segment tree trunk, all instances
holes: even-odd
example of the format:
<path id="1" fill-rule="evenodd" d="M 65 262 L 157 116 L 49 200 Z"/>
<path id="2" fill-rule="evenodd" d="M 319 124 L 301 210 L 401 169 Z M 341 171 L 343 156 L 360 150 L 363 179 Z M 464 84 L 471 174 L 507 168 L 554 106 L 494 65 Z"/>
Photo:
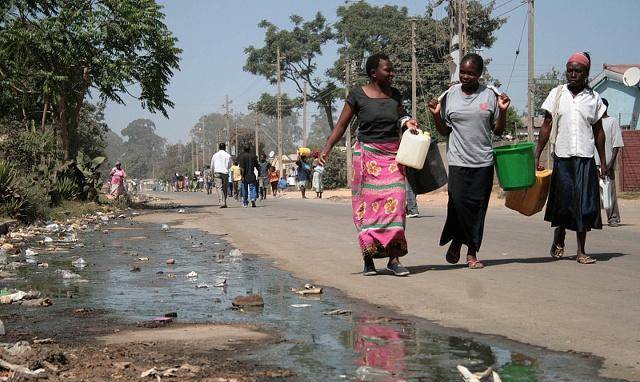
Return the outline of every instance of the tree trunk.
<path id="1" fill-rule="evenodd" d="M 333 116 L 333 112 L 331 103 L 329 103 L 321 102 L 322 107 L 323 107 L 326 114 L 329 127 L 332 132 L 334 128 Z"/>
<path id="2" fill-rule="evenodd" d="M 45 103 L 41 121 L 41 127 L 42 133 L 46 133 L 46 118 L 48 110 L 49 104 L 47 100 Z"/>
<path id="3" fill-rule="evenodd" d="M 59 115 L 60 127 L 61 127 L 60 131 L 62 142 L 62 147 L 64 154 L 64 160 L 71 160 L 70 149 L 69 131 L 68 122 L 66 116 L 66 106 L 65 99 L 62 95 L 59 100 Z"/>

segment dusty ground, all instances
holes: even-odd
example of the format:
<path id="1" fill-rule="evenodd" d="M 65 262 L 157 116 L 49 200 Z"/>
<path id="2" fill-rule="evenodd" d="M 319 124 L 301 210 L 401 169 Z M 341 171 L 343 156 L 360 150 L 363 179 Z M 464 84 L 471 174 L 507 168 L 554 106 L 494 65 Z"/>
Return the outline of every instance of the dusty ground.
<path id="1" fill-rule="evenodd" d="M 243 209 L 234 201 L 227 210 L 217 209 L 216 198 L 200 193 L 159 194 L 187 207 L 187 214 L 163 215 L 166 220 L 181 219 L 184 227 L 201 229 L 218 234 L 228 234 L 231 241 L 243 251 L 259 254 L 274 260 L 275 264 L 304 279 L 314 280 L 317 284 L 333 286 L 353 297 L 391 308 L 399 312 L 429 319 L 448 327 L 504 336 L 514 340 L 558 350 L 591 354 L 603 360 L 602 376 L 640 381 L 640 320 L 640 284 L 637 277 L 640 267 L 637 240 L 640 223 L 640 202 L 636 200 L 620 200 L 623 225 L 592 232 L 588 238 L 587 251 L 598 260 L 598 264 L 589 266 L 579 265 L 569 257 L 575 249 L 573 236 L 567 236 L 567 261 L 553 261 L 548 254 L 551 231 L 540 215 L 525 217 L 505 208 L 503 200 L 494 195 L 487 220 L 481 257 L 487 267 L 480 271 L 469 270 L 462 266 L 448 266 L 443 259 L 444 249 L 437 245 L 446 212 L 446 193 L 434 193 L 419 198 L 422 217 L 408 221 L 407 233 L 411 252 L 403 261 L 413 273 L 409 278 L 397 278 L 385 275 L 364 279 L 359 273 L 362 267 L 348 204 L 348 191 L 325 192 L 323 200 L 300 200 L 297 192 L 289 192 L 281 198 L 260 203 L 257 209 Z"/>

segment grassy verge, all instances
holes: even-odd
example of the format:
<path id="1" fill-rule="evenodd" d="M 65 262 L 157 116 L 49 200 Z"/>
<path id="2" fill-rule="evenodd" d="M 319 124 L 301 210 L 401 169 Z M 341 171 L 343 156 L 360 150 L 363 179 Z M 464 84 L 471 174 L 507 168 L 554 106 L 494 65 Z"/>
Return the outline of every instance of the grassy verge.
<path id="1" fill-rule="evenodd" d="M 97 212 L 113 212 L 118 210 L 122 206 L 118 206 L 111 204 L 105 204 L 92 202 L 76 201 L 64 201 L 60 206 L 51 208 L 49 218 L 53 220 L 61 220 L 78 217 L 89 214 L 94 214 Z"/>

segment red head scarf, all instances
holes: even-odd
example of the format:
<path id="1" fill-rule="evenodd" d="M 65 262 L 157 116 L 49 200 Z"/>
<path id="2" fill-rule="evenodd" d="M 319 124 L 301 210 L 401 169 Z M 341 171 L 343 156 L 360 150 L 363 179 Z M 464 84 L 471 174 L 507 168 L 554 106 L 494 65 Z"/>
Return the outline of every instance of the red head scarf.
<path id="1" fill-rule="evenodd" d="M 570 56 L 571 57 L 567 60 L 567 64 L 571 62 L 575 62 L 584 66 L 587 68 L 590 68 L 590 61 L 588 57 L 583 53 L 581 52 L 577 52 Z"/>

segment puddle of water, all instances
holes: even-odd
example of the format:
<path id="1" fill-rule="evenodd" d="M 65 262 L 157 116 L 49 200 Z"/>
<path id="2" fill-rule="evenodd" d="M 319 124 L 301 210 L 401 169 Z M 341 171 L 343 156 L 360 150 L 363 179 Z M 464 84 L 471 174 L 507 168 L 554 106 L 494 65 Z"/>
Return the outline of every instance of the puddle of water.
<path id="1" fill-rule="evenodd" d="M 38 269 L 31 266 L 21 268 L 16 272 L 21 276 L 31 278 L 28 285 L 54 298 L 55 305 L 46 309 L 50 317 L 55 317 L 55 311 L 85 307 L 108 312 L 115 317 L 133 322 L 150 319 L 175 310 L 181 322 L 215 322 L 259 324 L 280 333 L 285 340 L 275 345 L 256 349 L 248 358 L 292 369 L 303 381 L 361 380 L 366 381 L 460 381 L 455 365 L 462 364 L 475 372 L 492 366 L 498 370 L 504 382 L 555 381 L 607 381 L 596 376 L 597 366 L 594 361 L 578 360 L 578 357 L 488 338 L 478 341 L 465 334 L 452 335 L 450 330 L 436 330 L 434 325 L 417 319 L 399 318 L 391 312 L 345 298 L 336 290 L 326 290 L 322 296 L 302 297 L 291 292 L 291 287 L 300 288 L 306 283 L 274 267 L 267 261 L 246 255 L 230 256 L 232 248 L 218 237 L 197 231 L 172 229 L 165 233 L 159 225 L 121 222 L 106 234 L 95 232 L 83 234 L 84 248 L 76 248 L 67 253 L 50 253 L 38 255 L 39 260 L 49 262 L 49 269 Z M 263 296 L 266 306 L 262 309 L 244 312 L 229 309 L 233 297 L 255 292 Z M 63 281 L 55 273 L 55 269 L 71 269 L 89 282 Z M 74 269 L 70 263 L 80 255 L 90 264 L 85 269 Z M 336 309 L 353 310 L 353 315 L 327 316 L 322 313 Z M 0 286 L 27 287 L 23 281 L 12 285 L 0 284 Z M 212 287 L 224 279 L 228 285 L 224 288 Z M 187 278 L 187 273 L 198 272 L 197 278 Z M 175 265 L 165 264 L 168 258 L 175 258 Z M 140 267 L 139 273 L 130 271 L 134 265 Z M 209 288 L 195 288 L 201 284 L 208 284 Z M 148 257 L 149 261 L 138 261 L 142 257 Z"/>

